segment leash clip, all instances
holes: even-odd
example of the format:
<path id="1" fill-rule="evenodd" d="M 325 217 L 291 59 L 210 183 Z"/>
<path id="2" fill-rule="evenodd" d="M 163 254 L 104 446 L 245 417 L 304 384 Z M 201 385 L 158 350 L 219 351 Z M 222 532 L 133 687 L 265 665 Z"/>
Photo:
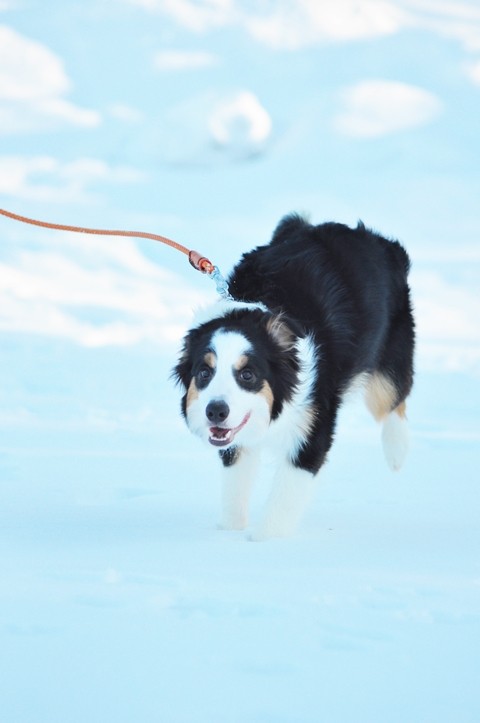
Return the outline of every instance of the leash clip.
<path id="1" fill-rule="evenodd" d="M 208 259 L 197 252 L 193 250 L 189 252 L 189 263 L 197 270 L 208 275 L 215 283 L 217 293 L 223 298 L 227 300 L 234 300 L 228 289 L 228 284 L 218 268 L 219 267 L 213 265 Z"/>
<path id="2" fill-rule="evenodd" d="M 230 295 L 228 284 L 218 268 L 219 267 L 214 266 L 213 271 L 209 274 L 213 281 L 215 281 L 217 293 L 221 296 L 226 300 L 234 301 L 234 300 L 231 294 Z"/>

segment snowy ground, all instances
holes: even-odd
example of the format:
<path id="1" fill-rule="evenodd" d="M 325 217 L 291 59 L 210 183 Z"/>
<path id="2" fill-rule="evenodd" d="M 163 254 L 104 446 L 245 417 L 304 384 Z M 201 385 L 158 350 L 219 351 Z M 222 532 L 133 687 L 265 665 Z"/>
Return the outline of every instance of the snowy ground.
<path id="1" fill-rule="evenodd" d="M 382 459 L 378 430 L 361 405 L 351 401 L 344 410 L 330 461 L 320 478 L 314 504 L 295 540 L 249 543 L 243 534 L 217 531 L 218 479 L 211 455 L 184 429 L 177 411 L 177 392 L 166 382 L 171 359 L 157 349 L 87 350 L 25 337 L 4 337 L 2 368 L 2 411 L 1 428 L 0 465 L 2 497 L 0 512 L 1 597 L 0 602 L 0 694 L 2 723 L 471 723 L 480 721 L 480 578 L 478 380 L 466 374 L 420 372 L 410 406 L 412 448 L 405 470 L 391 475 Z M 255 494 L 253 516 L 258 516 L 268 487 L 262 482 Z"/>

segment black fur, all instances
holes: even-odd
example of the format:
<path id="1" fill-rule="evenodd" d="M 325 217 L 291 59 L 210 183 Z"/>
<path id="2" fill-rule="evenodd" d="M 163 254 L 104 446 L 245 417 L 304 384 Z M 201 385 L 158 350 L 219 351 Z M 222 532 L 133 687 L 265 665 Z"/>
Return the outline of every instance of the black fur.
<path id="1" fill-rule="evenodd" d="M 272 310 L 280 310 L 300 324 L 304 332 L 312 332 L 321 350 L 315 396 L 317 419 L 308 444 L 302 449 L 296 462 L 299 466 L 316 472 L 322 464 L 333 439 L 336 417 L 342 393 L 358 373 L 380 371 L 392 381 L 398 392 L 397 405 L 410 393 L 413 379 L 414 325 L 407 279 L 410 263 L 408 255 L 398 241 L 390 241 L 358 224 L 356 230 L 334 222 L 313 226 L 298 216 L 288 216 L 280 222 L 269 245 L 262 246 L 244 255 L 229 278 L 229 291 L 236 300 L 262 302 Z"/>
<path id="2" fill-rule="evenodd" d="M 225 450 L 220 450 L 219 453 L 220 458 L 224 467 L 229 467 L 233 465 L 237 461 L 240 451 L 237 446 L 233 446 Z"/>
<path id="3" fill-rule="evenodd" d="M 257 351 L 261 375 L 267 379 L 274 393 L 274 418 L 280 414 L 284 403 L 290 398 L 296 382 L 299 365 L 295 350 L 275 339 L 268 333 L 268 325 L 274 316 L 280 313 L 292 336 L 312 335 L 319 350 L 316 383 L 313 392 L 314 423 L 308 438 L 293 461 L 294 465 L 312 472 L 318 472 L 332 443 L 338 409 L 344 392 L 354 377 L 363 372 L 379 372 L 394 384 L 397 395 L 392 410 L 407 397 L 413 382 L 414 324 L 407 278 L 410 266 L 408 255 L 398 241 L 389 240 L 368 229 L 361 222 L 354 230 L 342 224 L 330 223 L 313 226 L 300 217 L 291 214 L 280 222 L 270 243 L 245 254 L 229 276 L 229 291 L 236 301 L 263 302 L 269 311 L 235 311 L 192 330 L 186 338 L 183 354 L 173 373 L 186 389 L 195 371 L 194 360 L 202 356 L 214 331 L 221 327 L 237 329 L 245 334 Z M 223 462 L 230 465 L 237 455 L 227 455 Z M 185 415 L 185 396 L 181 409 Z"/>

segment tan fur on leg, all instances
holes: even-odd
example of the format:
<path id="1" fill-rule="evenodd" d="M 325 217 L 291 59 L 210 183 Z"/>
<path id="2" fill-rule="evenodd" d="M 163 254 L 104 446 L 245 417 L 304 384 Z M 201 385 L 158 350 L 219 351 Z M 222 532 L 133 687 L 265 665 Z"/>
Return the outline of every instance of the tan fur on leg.
<path id="1" fill-rule="evenodd" d="M 397 391 L 393 382 L 384 375 L 380 373 L 375 372 L 368 378 L 365 397 L 367 406 L 370 411 L 376 420 L 380 421 L 386 417 L 394 408 L 397 397 Z M 403 402 L 397 407 L 399 416 L 403 416 L 405 406 Z M 403 408 L 400 412 L 400 410 L 403 404 Z"/>

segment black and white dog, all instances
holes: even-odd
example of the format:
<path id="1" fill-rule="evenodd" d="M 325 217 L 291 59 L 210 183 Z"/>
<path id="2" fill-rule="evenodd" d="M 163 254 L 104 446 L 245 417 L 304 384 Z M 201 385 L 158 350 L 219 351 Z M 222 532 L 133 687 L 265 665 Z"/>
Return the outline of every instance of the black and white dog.
<path id="1" fill-rule="evenodd" d="M 222 527 L 241 530 L 247 526 L 249 494 L 263 445 L 273 445 L 278 465 L 264 519 L 251 536 L 255 539 L 289 535 L 295 528 L 309 499 L 315 477 L 325 460 L 333 440 L 338 409 L 348 388 L 360 378 L 365 388 L 366 404 L 376 420 L 383 422 L 382 440 L 386 459 L 392 469 L 398 469 L 405 459 L 408 443 L 404 403 L 413 383 L 414 324 L 407 279 L 410 263 L 407 253 L 397 241 L 387 240 L 359 223 L 356 229 L 332 222 L 314 226 L 295 214 L 281 220 L 270 243 L 244 255 L 228 279 L 232 301 L 220 301 L 198 315 L 185 339 L 182 353 L 173 373 L 184 389 L 181 409 L 190 430 L 218 450 L 224 468 Z"/>

